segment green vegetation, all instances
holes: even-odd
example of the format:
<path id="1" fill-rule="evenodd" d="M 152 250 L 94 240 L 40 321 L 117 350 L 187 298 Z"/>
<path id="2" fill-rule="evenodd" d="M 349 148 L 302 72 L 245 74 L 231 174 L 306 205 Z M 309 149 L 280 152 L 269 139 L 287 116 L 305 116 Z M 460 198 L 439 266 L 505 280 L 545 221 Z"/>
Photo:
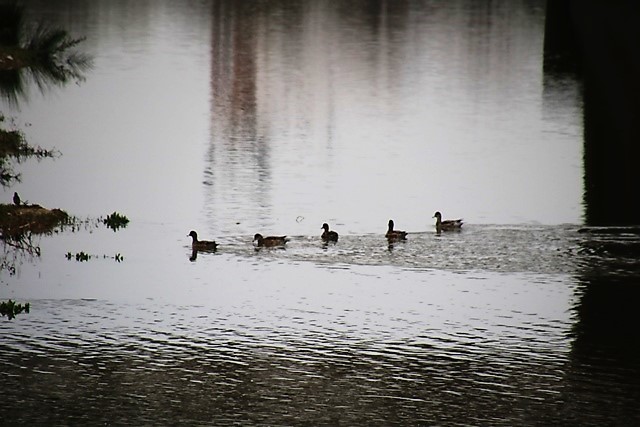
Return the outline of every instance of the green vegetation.
<path id="1" fill-rule="evenodd" d="M 7 300 L 9 301 L 4 301 L 0 302 L 0 315 L 5 316 L 10 320 L 14 319 L 16 315 L 17 315 L 23 312 L 29 313 L 30 308 L 30 304 L 28 303 L 23 304 L 19 304 L 11 300 Z"/>
<path id="2" fill-rule="evenodd" d="M 129 219 L 125 216 L 118 213 L 114 211 L 111 215 L 107 215 L 103 222 L 106 226 L 114 231 L 114 232 L 121 228 L 125 228 L 129 222 Z"/>
<path id="3" fill-rule="evenodd" d="M 75 258 L 76 261 L 80 262 L 84 262 L 88 261 L 93 258 L 97 258 L 98 257 L 88 254 L 83 251 L 73 254 L 69 250 L 65 256 L 67 260 L 71 260 Z M 113 256 L 103 255 L 102 258 L 105 259 L 112 259 L 117 262 L 121 262 L 125 259 L 119 252 Z"/>

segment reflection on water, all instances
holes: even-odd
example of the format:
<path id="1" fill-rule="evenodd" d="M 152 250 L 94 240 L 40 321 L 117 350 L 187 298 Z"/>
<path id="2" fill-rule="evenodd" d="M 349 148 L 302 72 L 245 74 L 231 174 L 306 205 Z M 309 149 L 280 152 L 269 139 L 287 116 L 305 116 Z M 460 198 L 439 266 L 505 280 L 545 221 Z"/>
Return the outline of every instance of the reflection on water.
<path id="1" fill-rule="evenodd" d="M 581 125 L 578 100 L 550 90 L 541 97 L 543 8 L 529 3 L 499 2 L 490 6 L 463 1 L 427 5 L 419 2 L 357 2 L 338 6 L 327 2 L 265 3 L 250 7 L 239 2 L 215 2 L 212 26 L 211 59 L 211 137 L 205 175 L 209 219 L 221 232 L 248 233 L 259 227 L 284 227 L 289 219 L 301 216 L 348 226 L 352 232 L 370 233 L 391 215 L 403 221 L 405 228 L 422 229 L 434 211 L 486 223 L 576 223 L 581 221 Z"/>
<path id="2" fill-rule="evenodd" d="M 82 29 L 99 52 L 95 77 L 81 88 L 26 106 L 25 120 L 35 114 L 43 125 L 29 132 L 56 135 L 66 156 L 55 168 L 32 170 L 34 180 L 22 193 L 54 198 L 75 213 L 121 209 L 132 222 L 118 233 L 102 228 L 41 238 L 42 258 L 21 260 L 14 276 L 2 277 L 1 295 L 30 302 L 30 313 L 0 324 L 0 381 L 3 385 L 0 419 L 26 424 L 373 424 L 586 425 L 638 423 L 638 343 L 632 304 L 636 296 L 638 235 L 631 229 L 580 229 L 582 184 L 579 86 L 570 79 L 543 78 L 541 69 L 544 3 L 534 2 L 254 2 L 44 2 L 32 0 L 33 12 Z M 436 234 L 431 216 L 435 210 L 466 220 L 462 232 Z M 194 228 L 220 243 L 216 252 L 193 254 L 187 232 Z M 255 232 L 291 237 L 285 248 L 255 250 L 251 241 Z M 122 254 L 125 261 L 67 262 L 67 253 Z M 389 245 L 384 235 L 389 217 L 410 233 L 407 240 Z M 337 244 L 324 244 L 319 237 L 321 223 L 328 222 L 341 234 Z"/>
<path id="3" fill-rule="evenodd" d="M 563 392 L 571 412 L 584 414 L 588 418 L 606 423 L 612 419 L 620 419 L 623 424 L 638 424 L 640 417 L 634 407 L 640 396 L 640 331 L 637 326 L 637 302 L 640 297 L 640 233 L 637 227 L 604 227 L 584 229 L 585 239 L 581 242 L 582 252 L 588 259 L 579 272 L 579 285 L 574 310 L 577 321 L 572 328 L 571 352 L 566 374 L 570 386 Z M 608 392 L 613 385 L 621 392 L 612 394 Z"/>
<path id="4" fill-rule="evenodd" d="M 31 78 L 37 87 L 42 90 L 55 85 L 62 86 L 71 82 L 78 82 L 84 80 L 86 71 L 92 67 L 92 58 L 88 55 L 75 49 L 84 40 L 80 38 L 72 38 L 65 29 L 54 28 L 43 21 L 35 25 L 26 22 L 24 7 L 15 3 L 0 4 L 0 93 L 3 98 L 15 104 L 19 100 L 27 95 L 28 84 L 27 79 Z"/>
<path id="5" fill-rule="evenodd" d="M 322 273 L 342 285 L 312 289 L 301 284 L 281 287 L 268 285 L 269 291 L 246 291 L 221 303 L 201 305 L 159 304 L 115 305 L 107 301 L 36 301 L 37 313 L 22 322 L 31 332 L 26 336 L 11 325 L 3 325 L 4 339 L 0 349 L 4 366 L 2 382 L 17 391 L 3 403 L 9 404 L 26 398 L 25 413 L 15 415 L 17 420 L 44 421 L 37 413 L 60 419 L 123 422 L 133 417 L 142 422 L 177 422 L 297 424 L 302 423 L 404 423 L 509 419 L 513 421 L 544 417 L 545 408 L 558 406 L 569 322 L 563 307 L 570 290 L 551 282 L 537 283 L 524 276 L 518 279 L 478 274 L 473 281 L 457 275 L 404 273 L 404 281 L 383 284 L 368 275 L 372 271 L 362 270 L 360 279 L 339 271 Z M 519 295 L 507 309 L 498 299 L 503 293 Z M 549 297 L 535 303 L 526 296 L 541 291 Z M 291 281 L 287 268 L 271 267 Z M 305 266 L 297 274 L 319 274 Z M 522 406 L 522 412 L 513 410 L 513 405 Z M 457 310 L 449 307 L 455 299 Z"/>
<path id="6" fill-rule="evenodd" d="M 528 226 L 468 225 L 463 231 L 437 234 L 435 230 L 409 233 L 406 240 L 390 242 L 382 234 L 350 235 L 342 234 L 338 243 L 327 244 L 320 239 L 320 233 L 316 236 L 291 236 L 285 248 L 269 248 L 261 253 L 262 259 L 292 262 L 306 261 L 323 265 L 337 265 L 394 266 L 408 269 L 427 270 L 431 269 L 460 271 L 531 272 L 543 274 L 571 274 L 584 263 L 590 263 L 586 250 L 580 244 L 582 236 L 574 226 Z M 243 257 L 256 256 L 248 247 L 251 236 L 237 236 L 224 239 L 218 252 Z M 593 254 L 598 259 L 600 254 Z"/>
<path id="7" fill-rule="evenodd" d="M 189 262 L 190 245 L 188 241 L 154 272 L 165 280 L 133 281 L 127 278 L 140 267 L 127 261 L 110 270 L 109 289 L 101 289 L 102 283 L 41 268 L 47 283 L 61 283 L 60 295 L 77 279 L 84 295 L 93 287 L 96 298 L 31 299 L 31 312 L 16 322 L 1 322 L 0 379 L 11 392 L 0 407 L 22 407 L 16 422 L 44 422 L 48 419 L 118 423 L 133 419 L 146 423 L 387 424 L 443 423 L 516 424 L 598 423 L 638 419 L 638 336 L 631 306 L 636 296 L 638 235 L 633 232 L 590 230 L 579 232 L 575 227 L 471 226 L 459 233 L 416 232 L 389 251 L 384 235 L 341 235 L 338 243 L 325 246 L 318 236 L 292 236 L 286 249 L 254 251 L 250 236 L 221 237 L 216 253 L 199 253 L 195 262 Z M 145 256 L 156 261 L 167 248 L 130 253 L 126 259 L 145 265 Z M 621 263 L 627 267 L 606 275 L 606 262 Z M 121 233 L 136 233 L 135 226 Z"/>

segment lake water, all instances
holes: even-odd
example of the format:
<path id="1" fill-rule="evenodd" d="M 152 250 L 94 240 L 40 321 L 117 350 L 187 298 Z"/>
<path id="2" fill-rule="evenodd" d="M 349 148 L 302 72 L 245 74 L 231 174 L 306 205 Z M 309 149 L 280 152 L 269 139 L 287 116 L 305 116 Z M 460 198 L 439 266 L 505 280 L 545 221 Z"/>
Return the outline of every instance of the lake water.
<path id="1" fill-rule="evenodd" d="M 40 93 L 32 89 L 28 101 L 1 107 L 32 144 L 60 150 L 61 158 L 21 163 L 22 182 L 4 191 L 7 203 L 15 190 L 28 202 L 64 209 L 87 223 L 36 239 L 42 255 L 34 256 L 5 247 L 4 255 L 17 269 L 0 273 L 0 299 L 31 303 L 31 310 L 11 321 L 0 319 L 0 418 L 23 424 L 64 424 L 465 425 L 623 425 L 640 423 L 640 343 L 633 303 L 638 297 L 640 233 L 636 228 L 583 228 L 582 103 L 579 82 L 543 75 L 544 2 L 374 2 L 91 1 L 59 2 L 24 0 L 30 20 L 45 20 L 87 40 L 81 45 L 96 61 L 85 82 Z M 255 249 L 251 239 L 256 232 L 290 236 L 286 249 Z M 436 234 L 432 214 L 465 218 L 462 232 Z M 220 243 L 216 253 L 192 253 L 188 231 Z M 95 219 L 117 210 L 132 221 L 115 234 Z M 407 240 L 390 245 L 383 236 L 389 219 L 410 233 Z M 319 238 L 323 221 L 340 233 L 339 243 L 324 245 Z M 85 263 L 64 256 L 81 252 L 92 255 Z"/>

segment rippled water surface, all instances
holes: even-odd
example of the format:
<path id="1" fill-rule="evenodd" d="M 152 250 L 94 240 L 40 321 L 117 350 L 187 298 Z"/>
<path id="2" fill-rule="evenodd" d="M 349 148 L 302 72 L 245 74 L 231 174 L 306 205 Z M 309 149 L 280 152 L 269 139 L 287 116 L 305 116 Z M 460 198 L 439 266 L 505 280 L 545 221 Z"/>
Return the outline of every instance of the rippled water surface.
<path id="1" fill-rule="evenodd" d="M 65 209 L 87 223 L 33 239 L 40 256 L 5 245 L 0 283 L 0 298 L 30 303 L 30 311 L 0 322 L 0 420 L 17 424 L 286 425 L 631 425 L 640 423 L 640 344 L 634 302 L 638 300 L 640 234 L 636 228 L 591 228 L 582 226 L 582 123 L 579 84 L 543 75 L 544 2 L 237 2 L 225 1 L 47 2 L 25 1 L 30 19 L 45 19 L 87 38 L 83 46 L 95 56 L 95 67 L 80 85 L 31 93 L 27 102 L 2 107 L 31 143 L 61 150 L 61 158 L 21 164 L 22 182 L 5 192 L 7 201 L 15 189 L 29 202 Z M 435 233 L 433 211 L 466 219 L 461 232 Z M 255 233 L 288 235 L 286 248 L 255 248 L 251 241 Z M 95 219 L 117 210 L 132 221 L 116 233 Z M 192 252 L 188 231 L 220 243 L 216 252 Z M 407 240 L 390 244 L 384 236 L 389 218 L 409 233 Z M 324 244 L 319 238 L 323 221 L 341 234 L 337 243 Z M 82 252 L 92 257 L 82 262 L 67 256 Z"/>

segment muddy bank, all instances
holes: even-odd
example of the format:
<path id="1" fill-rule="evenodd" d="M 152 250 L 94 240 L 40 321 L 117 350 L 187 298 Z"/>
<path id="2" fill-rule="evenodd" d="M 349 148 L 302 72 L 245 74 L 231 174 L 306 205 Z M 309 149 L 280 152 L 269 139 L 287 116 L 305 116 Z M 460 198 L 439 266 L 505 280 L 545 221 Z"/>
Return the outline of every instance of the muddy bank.
<path id="1" fill-rule="evenodd" d="M 19 236 L 27 232 L 34 233 L 47 233 L 52 231 L 56 227 L 63 224 L 69 219 L 69 215 L 65 212 L 59 209 L 48 209 L 36 204 L 25 205 L 27 204 L 17 205 L 0 204 L 0 231 L 2 239 Z"/>

